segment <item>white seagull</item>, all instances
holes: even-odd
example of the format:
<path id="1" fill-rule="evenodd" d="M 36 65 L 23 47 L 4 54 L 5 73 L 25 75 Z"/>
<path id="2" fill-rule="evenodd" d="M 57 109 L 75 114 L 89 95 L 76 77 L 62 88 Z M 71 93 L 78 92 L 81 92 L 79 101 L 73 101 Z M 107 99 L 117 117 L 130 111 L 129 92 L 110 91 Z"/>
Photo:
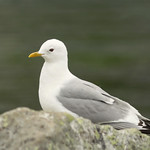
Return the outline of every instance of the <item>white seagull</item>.
<path id="1" fill-rule="evenodd" d="M 82 80 L 71 73 L 68 68 L 68 55 L 67 49 L 63 42 L 56 39 L 50 39 L 43 43 L 38 52 L 31 53 L 28 57 L 33 57 L 42 56 L 45 61 L 41 71 L 40 79 L 39 84 L 39 98 L 41 106 L 45 111 L 67 112 L 74 116 L 81 116 L 90 120 L 94 123 L 107 124 L 112 125 L 114 128 L 118 129 L 131 128 L 135 128 L 139 129 L 142 133 L 150 134 L 150 120 L 142 116 L 136 109 L 126 102 L 119 99 L 113 96 L 112 96 L 96 85 L 87 81 Z"/>

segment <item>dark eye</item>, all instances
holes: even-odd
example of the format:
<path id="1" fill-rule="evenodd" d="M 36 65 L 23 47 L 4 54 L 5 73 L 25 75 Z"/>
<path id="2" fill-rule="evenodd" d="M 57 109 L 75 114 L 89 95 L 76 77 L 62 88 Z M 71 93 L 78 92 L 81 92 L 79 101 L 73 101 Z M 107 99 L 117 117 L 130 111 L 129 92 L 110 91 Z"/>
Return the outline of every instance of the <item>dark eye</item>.
<path id="1" fill-rule="evenodd" d="M 52 48 L 50 49 L 48 50 L 52 52 L 55 50 Z"/>

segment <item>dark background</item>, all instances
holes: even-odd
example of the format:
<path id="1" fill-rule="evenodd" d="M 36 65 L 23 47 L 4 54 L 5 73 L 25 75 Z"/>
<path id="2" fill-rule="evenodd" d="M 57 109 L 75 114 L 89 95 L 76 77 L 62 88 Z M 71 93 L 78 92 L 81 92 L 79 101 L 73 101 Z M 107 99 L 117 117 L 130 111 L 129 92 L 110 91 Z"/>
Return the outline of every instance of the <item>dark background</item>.
<path id="1" fill-rule="evenodd" d="M 41 109 L 38 99 L 38 84 L 39 76 L 43 62 L 42 58 L 29 59 L 28 56 L 31 52 L 38 51 L 42 43 L 48 39 L 55 38 L 62 40 L 67 46 L 69 53 L 69 65 L 71 72 L 81 78 L 92 82 L 100 86 L 109 93 L 122 99 L 127 101 L 135 107 L 145 116 L 150 118 L 150 35 L 150 1 L 132 0 L 126 0 L 122 1 L 118 0 L 109 1 L 97 0 L 42 0 L 0 0 L 0 113 L 1 113 L 14 108 L 24 106 L 34 109 Z"/>

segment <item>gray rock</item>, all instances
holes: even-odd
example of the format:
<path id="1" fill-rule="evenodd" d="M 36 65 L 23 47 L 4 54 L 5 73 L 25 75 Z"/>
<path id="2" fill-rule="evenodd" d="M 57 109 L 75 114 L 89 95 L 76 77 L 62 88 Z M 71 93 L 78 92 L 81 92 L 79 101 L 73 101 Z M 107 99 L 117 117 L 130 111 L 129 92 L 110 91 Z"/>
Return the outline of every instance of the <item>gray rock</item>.
<path id="1" fill-rule="evenodd" d="M 37 111 L 31 110 L 27 108 L 20 108 L 13 110 L 0 115 L 0 150 L 150 150 L 150 137 L 141 133 L 137 129 L 132 129 L 122 130 L 118 131 L 109 126 L 102 126 L 93 124 L 88 120 L 81 118 L 75 118 L 68 114 L 64 113 L 57 113 L 51 112 Z"/>

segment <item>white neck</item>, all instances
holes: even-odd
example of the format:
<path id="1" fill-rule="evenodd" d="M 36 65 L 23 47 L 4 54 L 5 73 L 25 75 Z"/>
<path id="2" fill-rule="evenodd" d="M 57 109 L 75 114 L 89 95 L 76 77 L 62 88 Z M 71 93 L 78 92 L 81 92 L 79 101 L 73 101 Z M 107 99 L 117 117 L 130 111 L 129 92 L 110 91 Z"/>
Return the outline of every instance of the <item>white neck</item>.
<path id="1" fill-rule="evenodd" d="M 40 77 L 39 92 L 39 97 L 42 108 L 47 111 L 49 110 L 60 111 L 66 111 L 66 110 L 56 98 L 56 97 L 59 92 L 61 88 L 62 87 L 63 87 L 66 82 L 74 77 L 74 75 L 72 75 L 68 68 L 68 65 L 66 61 L 60 61 L 56 63 L 54 62 L 45 62 L 42 69 Z"/>
<path id="2" fill-rule="evenodd" d="M 71 74 L 68 68 L 68 63 L 65 61 L 61 61 L 57 62 L 45 62 L 42 68 L 40 79 L 40 84 L 48 85 L 47 84 L 50 86 L 50 84 L 54 86 L 54 85 L 59 84 L 61 84 L 59 83 L 63 81 L 61 80 L 65 80 L 66 76 Z"/>

